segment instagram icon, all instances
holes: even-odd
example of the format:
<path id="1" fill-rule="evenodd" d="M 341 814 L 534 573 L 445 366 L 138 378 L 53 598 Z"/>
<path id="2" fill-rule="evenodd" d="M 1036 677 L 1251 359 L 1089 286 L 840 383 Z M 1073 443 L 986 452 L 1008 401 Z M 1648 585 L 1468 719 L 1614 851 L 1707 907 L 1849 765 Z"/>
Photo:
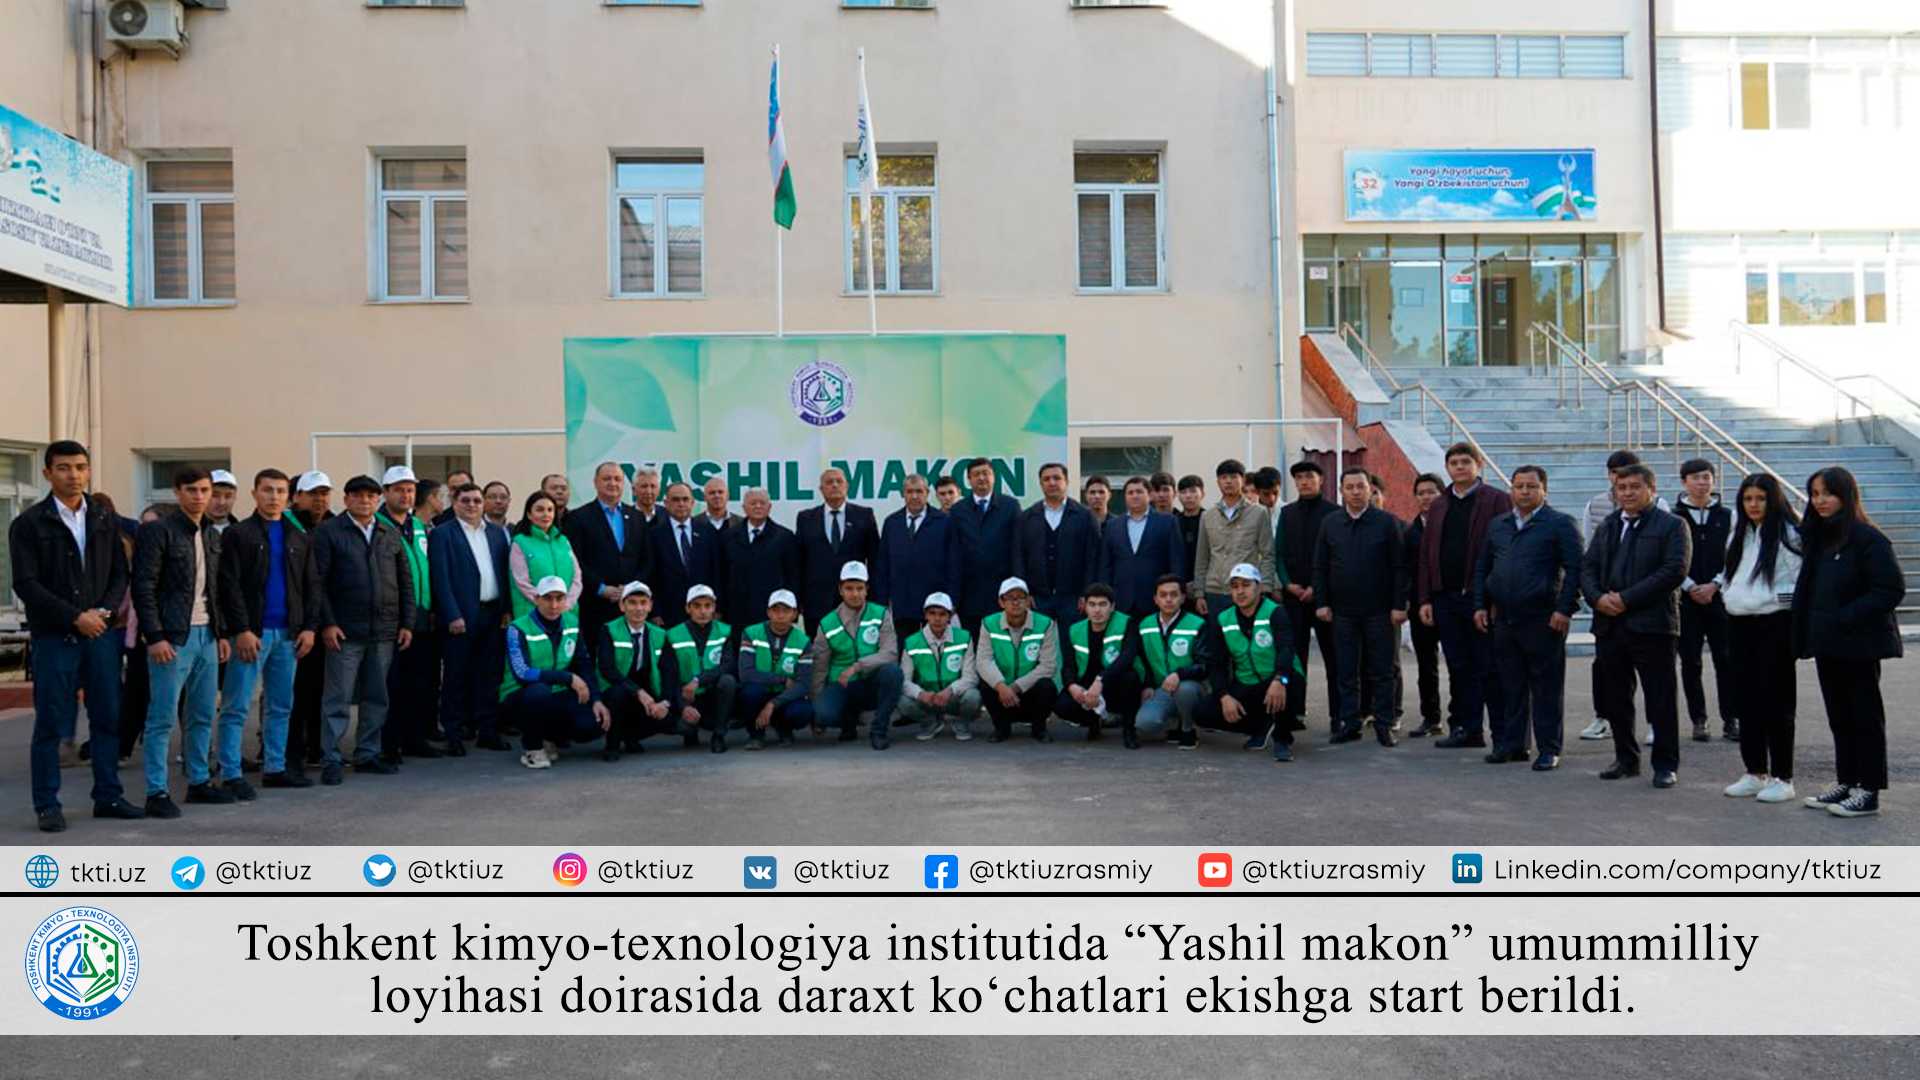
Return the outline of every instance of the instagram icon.
<path id="1" fill-rule="evenodd" d="M 557 883 L 569 887 L 577 887 L 586 880 L 588 873 L 588 865 L 583 856 L 572 852 L 566 852 L 557 857 L 553 864 L 553 876 Z"/>

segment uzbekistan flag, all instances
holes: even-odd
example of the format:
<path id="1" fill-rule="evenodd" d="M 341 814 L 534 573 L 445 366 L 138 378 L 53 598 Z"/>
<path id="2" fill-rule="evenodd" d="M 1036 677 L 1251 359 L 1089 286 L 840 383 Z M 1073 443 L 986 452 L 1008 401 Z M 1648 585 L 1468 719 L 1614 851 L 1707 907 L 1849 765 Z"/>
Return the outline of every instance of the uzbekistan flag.
<path id="1" fill-rule="evenodd" d="M 769 160 L 774 189 L 774 219 L 779 226 L 790 230 L 796 213 L 796 201 L 791 171 L 788 161 L 785 133 L 779 96 L 779 50 L 775 45 L 770 87 L 770 99 L 768 119 Z"/>

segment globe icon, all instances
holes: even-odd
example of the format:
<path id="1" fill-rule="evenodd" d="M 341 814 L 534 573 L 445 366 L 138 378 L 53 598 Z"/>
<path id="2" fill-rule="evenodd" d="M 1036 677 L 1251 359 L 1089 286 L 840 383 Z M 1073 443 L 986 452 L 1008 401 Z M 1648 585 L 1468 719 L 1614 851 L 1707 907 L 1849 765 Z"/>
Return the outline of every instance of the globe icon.
<path id="1" fill-rule="evenodd" d="M 25 868 L 25 878 L 29 885 L 37 889 L 51 888 L 58 880 L 60 871 L 59 864 L 51 855 L 37 854 L 27 860 Z"/>

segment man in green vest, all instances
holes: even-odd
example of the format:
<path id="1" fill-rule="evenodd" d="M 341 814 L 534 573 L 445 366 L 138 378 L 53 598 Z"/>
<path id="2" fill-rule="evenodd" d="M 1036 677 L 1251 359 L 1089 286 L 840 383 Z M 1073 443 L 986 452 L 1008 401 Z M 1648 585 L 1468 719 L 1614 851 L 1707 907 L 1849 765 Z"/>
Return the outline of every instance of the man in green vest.
<path id="1" fill-rule="evenodd" d="M 391 764 L 399 764 L 404 756 L 435 759 L 444 755 L 426 741 L 427 734 L 436 729 L 439 707 L 441 645 L 436 630 L 429 574 L 428 539 L 430 527 L 413 513 L 417 482 L 415 474 L 406 464 L 389 467 L 382 478 L 384 503 L 377 515 L 398 530 L 409 565 L 415 604 L 412 646 L 396 654 L 388 673 L 390 713 L 382 732 L 382 758 Z"/>
<path id="2" fill-rule="evenodd" d="M 899 721 L 918 721 L 922 728 L 915 738 L 919 741 L 932 741 L 943 728 L 951 727 L 958 742 L 971 740 L 970 723 L 982 707 L 972 649 L 972 639 L 963 628 L 953 625 L 953 600 L 944 592 L 934 592 L 925 598 L 920 629 L 908 637 L 904 645 L 901 668 L 903 679 Z"/>
<path id="3" fill-rule="evenodd" d="M 677 727 L 675 703 L 678 694 L 674 667 L 666 657 L 666 632 L 649 622 L 653 595 L 646 583 L 635 581 L 621 587 L 620 616 L 599 629 L 594 653 L 601 699 L 612 716 L 602 760 L 617 761 L 621 752 L 644 753 L 642 740 L 652 735 L 672 733 Z"/>
<path id="4" fill-rule="evenodd" d="M 1194 717 L 1203 698 L 1210 653 L 1205 621 L 1199 615 L 1183 611 L 1186 599 L 1185 583 L 1179 574 L 1165 574 L 1156 581 L 1154 594 L 1155 612 L 1134 627 L 1145 676 L 1141 704 L 1136 717 L 1136 727 L 1152 733 L 1168 729 L 1169 740 L 1185 751 L 1198 748 Z M 1177 716 L 1178 729 L 1170 731 Z"/>
<path id="5" fill-rule="evenodd" d="M 989 741 L 996 743 L 1007 741 L 1016 722 L 1029 723 L 1034 741 L 1052 742 L 1046 723 L 1059 693 L 1055 678 L 1059 663 L 1059 651 L 1052 618 L 1030 609 L 1030 592 L 1024 579 L 1010 576 L 999 584 L 1000 611 L 984 618 L 980 626 L 981 646 L 975 649 L 975 667 L 995 730 Z"/>
<path id="6" fill-rule="evenodd" d="M 1130 633 L 1131 619 L 1115 609 L 1115 591 L 1105 583 L 1093 582 L 1083 591 L 1082 602 L 1086 617 L 1069 626 L 1061 656 L 1061 673 L 1064 690 L 1052 710 L 1061 719 L 1087 727 L 1087 741 L 1099 740 L 1104 725 L 1117 718 L 1121 725 L 1123 746 L 1136 750 L 1139 745 L 1133 717 L 1140 701 L 1140 679 L 1136 669 L 1139 655 L 1137 634 Z"/>
<path id="7" fill-rule="evenodd" d="M 731 722 L 738 681 L 735 673 L 737 663 L 731 627 L 715 618 L 717 603 L 715 591 L 705 584 L 695 584 L 687 590 L 685 609 L 688 619 L 666 632 L 666 640 L 680 686 L 679 694 L 683 735 L 688 747 L 697 747 L 702 724 L 709 731 L 709 751 L 717 754 L 727 750 L 726 732 Z"/>
<path id="8" fill-rule="evenodd" d="M 568 744 L 596 740 L 611 728 L 611 716 L 605 704 L 595 699 L 593 666 L 588 651 L 580 644 L 577 615 L 568 602 L 569 583 L 553 575 L 536 582 L 536 608 L 510 623 L 506 631 L 507 662 L 500 691 L 502 720 L 514 722 L 521 732 L 523 751 L 520 762 L 529 769 L 546 769 L 559 759 L 559 750 Z"/>
<path id="9" fill-rule="evenodd" d="M 869 744 L 877 751 L 889 748 L 889 726 L 900 697 L 903 682 L 893 622 L 883 606 L 867 601 L 869 571 L 862 561 L 845 562 L 839 576 L 840 605 L 820 619 L 810 650 L 812 665 L 810 679 L 816 737 L 827 728 L 839 728 L 839 742 L 858 738 L 857 719 L 862 710 L 873 710 Z"/>
<path id="10" fill-rule="evenodd" d="M 747 750 L 764 749 L 771 730 L 783 746 L 794 744 L 794 728 L 813 725 L 814 712 L 809 695 L 811 676 L 810 642 L 806 634 L 797 627 L 799 601 L 791 590 L 777 589 L 768 596 L 766 621 L 748 627 L 742 632 L 737 661 L 742 715 L 751 717 Z"/>
<path id="11" fill-rule="evenodd" d="M 1214 693 L 1203 702 L 1198 723 L 1246 735 L 1245 750 L 1271 748 L 1275 762 L 1292 761 L 1293 732 L 1305 729 L 1289 706 L 1288 690 L 1295 674 L 1290 619 L 1284 607 L 1262 594 L 1262 571 L 1250 564 L 1238 564 L 1229 572 L 1230 609 L 1211 615 L 1210 683 Z"/>

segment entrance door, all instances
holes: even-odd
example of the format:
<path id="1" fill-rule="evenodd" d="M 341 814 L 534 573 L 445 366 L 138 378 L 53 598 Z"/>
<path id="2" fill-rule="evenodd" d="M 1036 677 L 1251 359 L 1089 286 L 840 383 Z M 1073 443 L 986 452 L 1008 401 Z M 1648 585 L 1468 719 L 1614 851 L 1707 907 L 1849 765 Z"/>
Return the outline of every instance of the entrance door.
<path id="1" fill-rule="evenodd" d="M 1482 278 L 1483 302 L 1482 307 L 1483 317 L 1484 363 L 1490 365 L 1512 365 L 1518 362 L 1516 351 L 1516 310 L 1515 277 L 1510 275 L 1487 273 Z"/>

